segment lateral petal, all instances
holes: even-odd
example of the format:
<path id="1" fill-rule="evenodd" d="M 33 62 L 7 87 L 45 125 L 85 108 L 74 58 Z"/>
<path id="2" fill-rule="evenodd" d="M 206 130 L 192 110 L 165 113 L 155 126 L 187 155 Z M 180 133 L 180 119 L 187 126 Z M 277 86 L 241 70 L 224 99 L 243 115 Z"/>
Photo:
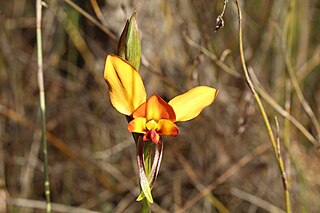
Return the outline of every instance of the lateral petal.
<path id="1" fill-rule="evenodd" d="M 161 119 L 166 119 L 174 121 L 176 117 L 173 108 L 165 101 L 162 98 L 155 94 L 156 95 L 151 96 L 145 103 L 141 105 L 136 109 L 132 115 L 132 117 L 136 118 L 137 117 L 146 117 L 147 121 L 152 120 L 158 121 Z"/>
<path id="2" fill-rule="evenodd" d="M 139 117 L 132 120 L 132 121 L 128 123 L 128 130 L 129 132 L 142 133 L 146 133 L 146 127 L 145 129 L 146 122 L 146 118 L 143 118 Z"/>
<path id="3" fill-rule="evenodd" d="M 121 113 L 127 115 L 131 115 L 133 111 L 146 101 L 146 92 L 140 75 L 128 62 L 121 58 L 115 55 L 107 55 L 106 62 L 104 72 L 104 78 L 109 88 L 109 93 L 111 102 L 114 107 Z"/>
<path id="4" fill-rule="evenodd" d="M 158 127 L 157 132 L 161 135 L 173 136 L 177 136 L 179 133 L 179 129 L 172 121 L 164 119 L 160 119 L 158 123 Z"/>
<path id="5" fill-rule="evenodd" d="M 213 102 L 218 93 L 217 89 L 205 86 L 199 86 L 190 90 L 185 93 L 178 96 L 177 96 L 170 101 L 169 100 L 169 105 L 171 105 L 176 115 L 176 122 L 183 121 L 191 120 L 192 119 L 199 115 L 202 110 Z"/>

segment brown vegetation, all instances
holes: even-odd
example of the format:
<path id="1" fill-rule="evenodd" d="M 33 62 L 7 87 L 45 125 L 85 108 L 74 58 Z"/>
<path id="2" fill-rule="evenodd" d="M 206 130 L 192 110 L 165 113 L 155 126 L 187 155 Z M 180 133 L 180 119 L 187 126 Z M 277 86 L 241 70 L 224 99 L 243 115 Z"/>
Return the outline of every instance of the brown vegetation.
<path id="1" fill-rule="evenodd" d="M 115 53 L 117 41 L 127 19 L 133 10 L 137 10 L 137 19 L 141 35 L 143 59 L 140 71 L 149 95 L 157 93 L 168 100 L 180 93 L 198 85 L 217 87 L 220 91 L 215 103 L 194 120 L 180 125 L 180 134 L 177 138 L 164 138 L 164 154 L 157 182 L 153 191 L 155 202 L 152 206 L 153 212 L 214 212 L 218 211 L 243 212 L 270 212 L 285 211 L 285 197 L 280 173 L 261 114 L 243 75 L 238 46 L 238 15 L 234 1 L 229 1 L 224 17 L 225 26 L 215 33 L 216 18 L 222 11 L 223 1 L 195 0 L 168 1 L 124 0 L 98 1 L 94 0 L 80 1 L 47 1 L 47 6 L 43 8 L 42 32 L 43 36 L 44 83 L 46 94 L 49 166 L 52 202 L 59 205 L 53 205 L 53 212 L 91 212 L 138 212 L 141 204 L 134 201 L 139 193 L 139 187 L 135 156 L 135 144 L 127 129 L 127 121 L 111 106 L 103 76 L 104 61 L 107 54 Z M 320 157 L 319 153 L 320 71 L 320 5 L 318 0 L 275 1 L 242 1 L 244 52 L 251 77 L 265 107 L 274 132 L 280 139 L 281 152 L 287 174 L 293 212 L 318 212 L 320 208 Z M 0 213 L 3 207 L 2 198 L 7 202 L 7 212 L 43 212 L 44 193 L 43 180 L 43 157 L 41 146 L 41 123 L 38 97 L 35 22 L 35 1 L 20 0 L 16 1 L 1 1 L 0 13 Z M 275 115 L 279 121 L 279 133 L 276 128 Z M 203 195 L 208 189 L 212 194 Z M 82 208 L 75 210 L 70 207 Z"/>

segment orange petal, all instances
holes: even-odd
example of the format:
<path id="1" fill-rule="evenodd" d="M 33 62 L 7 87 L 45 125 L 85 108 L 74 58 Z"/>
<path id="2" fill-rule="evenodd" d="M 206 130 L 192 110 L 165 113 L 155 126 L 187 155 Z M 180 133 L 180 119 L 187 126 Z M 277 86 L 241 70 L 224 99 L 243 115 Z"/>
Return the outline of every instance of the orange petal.
<path id="1" fill-rule="evenodd" d="M 168 120 L 163 119 L 159 120 L 158 124 L 158 128 L 157 132 L 161 135 L 173 136 L 177 136 L 179 133 L 179 129 L 173 122 L 169 120 Z"/>
<path id="2" fill-rule="evenodd" d="M 160 135 L 154 130 L 152 129 L 146 133 L 143 137 L 143 140 L 146 141 L 150 140 L 156 144 L 158 144 L 158 143 L 160 139 Z"/>
<path id="3" fill-rule="evenodd" d="M 128 62 L 121 58 L 117 56 L 113 55 L 108 55 L 106 61 L 104 72 L 104 78 L 109 88 L 110 99 L 113 106 L 121 113 L 127 115 L 131 115 L 134 110 L 139 106 L 146 101 L 146 94 L 144 86 L 140 75 Z"/>
<path id="4" fill-rule="evenodd" d="M 139 117 L 132 120 L 132 121 L 128 123 L 128 130 L 129 132 L 144 133 L 146 132 L 146 127 L 145 129 L 146 123 L 146 118 L 143 118 Z"/>
<path id="5" fill-rule="evenodd" d="M 169 103 L 172 107 L 173 108 L 176 115 L 176 122 L 183 121 L 191 120 L 192 119 L 199 115 L 202 110 L 213 102 L 218 93 L 218 90 L 214 88 L 203 86 L 199 86 L 192 89 L 187 92 L 176 97 L 172 99 Z"/>
<path id="6" fill-rule="evenodd" d="M 139 117 L 146 117 L 147 121 L 152 120 L 158 121 L 161 119 L 166 119 L 174 121 L 175 119 L 175 114 L 173 108 L 166 102 L 160 97 L 157 95 L 153 95 L 143 104 L 138 107 L 138 108 L 132 115 L 134 118 Z"/>

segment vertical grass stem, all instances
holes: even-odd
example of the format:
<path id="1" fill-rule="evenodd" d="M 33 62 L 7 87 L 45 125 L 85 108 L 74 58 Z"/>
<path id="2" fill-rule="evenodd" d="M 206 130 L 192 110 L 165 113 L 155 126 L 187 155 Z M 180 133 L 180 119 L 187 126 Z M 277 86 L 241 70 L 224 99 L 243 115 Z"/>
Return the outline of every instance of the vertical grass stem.
<path id="1" fill-rule="evenodd" d="M 288 187 L 288 185 L 283 161 L 279 154 L 279 150 L 268 118 L 266 112 L 259 96 L 255 89 L 255 88 L 252 82 L 246 65 L 243 48 L 242 31 L 242 14 L 241 12 L 239 0 L 236 0 L 237 9 L 238 13 L 239 29 L 238 34 L 239 32 L 239 46 L 241 62 L 246 81 L 255 99 L 259 109 L 261 113 L 270 138 L 270 140 L 279 168 L 282 178 L 284 188 L 286 204 L 286 209 L 287 213 L 291 213 L 290 195 Z"/>
<path id="2" fill-rule="evenodd" d="M 48 170 L 48 154 L 47 150 L 46 131 L 46 116 L 45 97 L 44 84 L 43 73 L 43 69 L 42 46 L 42 36 L 41 31 L 42 9 L 42 0 L 36 0 L 36 33 L 37 51 L 38 75 L 39 96 L 40 106 L 41 115 L 42 135 L 43 148 L 44 160 L 44 173 L 45 177 L 44 185 L 46 201 L 46 213 L 50 213 L 51 211 L 50 192 L 50 188 Z"/>

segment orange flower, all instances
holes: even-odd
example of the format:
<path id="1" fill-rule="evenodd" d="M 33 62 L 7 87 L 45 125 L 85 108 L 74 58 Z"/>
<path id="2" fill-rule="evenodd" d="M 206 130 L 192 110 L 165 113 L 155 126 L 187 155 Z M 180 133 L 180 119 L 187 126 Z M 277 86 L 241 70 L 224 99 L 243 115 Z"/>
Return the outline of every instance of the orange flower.
<path id="1" fill-rule="evenodd" d="M 176 97 L 167 103 L 167 102 L 157 95 L 152 95 L 147 101 L 146 96 L 146 92 L 140 75 L 137 70 L 126 61 L 118 56 L 112 55 L 108 55 L 106 61 L 104 73 L 104 78 L 109 88 L 110 99 L 112 104 L 116 110 L 125 115 L 129 116 L 134 119 L 128 123 L 128 128 L 129 132 L 132 132 L 144 134 L 143 141 L 152 140 L 155 144 L 159 143 L 160 135 L 177 136 L 179 132 L 179 128 L 176 126 L 175 122 L 185 121 L 190 120 L 199 115 L 202 110 L 213 102 L 218 93 L 218 90 L 207 86 L 199 86 L 192 89 L 187 92 Z"/>

